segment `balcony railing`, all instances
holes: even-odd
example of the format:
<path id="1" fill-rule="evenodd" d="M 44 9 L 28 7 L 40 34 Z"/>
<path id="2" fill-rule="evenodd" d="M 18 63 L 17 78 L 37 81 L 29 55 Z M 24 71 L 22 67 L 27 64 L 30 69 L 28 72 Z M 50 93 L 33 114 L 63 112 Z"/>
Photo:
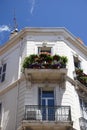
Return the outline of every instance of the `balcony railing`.
<path id="1" fill-rule="evenodd" d="M 81 130 L 87 130 L 87 120 L 85 118 L 81 117 L 79 120 Z"/>
<path id="2" fill-rule="evenodd" d="M 28 122 L 31 121 L 46 121 L 44 122 L 48 121 L 63 122 L 71 122 L 71 111 L 70 106 L 42 106 L 30 105 L 26 105 L 25 108 L 25 113 L 24 120 L 28 120 Z"/>

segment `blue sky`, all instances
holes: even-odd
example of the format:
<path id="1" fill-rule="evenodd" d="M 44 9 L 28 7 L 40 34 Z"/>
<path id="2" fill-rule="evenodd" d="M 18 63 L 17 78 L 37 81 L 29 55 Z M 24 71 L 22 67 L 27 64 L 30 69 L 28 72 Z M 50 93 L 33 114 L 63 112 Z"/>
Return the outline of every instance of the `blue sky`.
<path id="1" fill-rule="evenodd" d="M 9 35 L 14 24 L 13 22 L 14 12 L 14 10 L 15 8 L 15 12 L 18 26 L 19 31 L 23 29 L 25 27 L 64 27 L 68 29 L 71 33 L 77 37 L 80 37 L 87 46 L 87 0 L 0 0 L 0 45 L 4 43 L 8 40 L 9 36 Z"/>

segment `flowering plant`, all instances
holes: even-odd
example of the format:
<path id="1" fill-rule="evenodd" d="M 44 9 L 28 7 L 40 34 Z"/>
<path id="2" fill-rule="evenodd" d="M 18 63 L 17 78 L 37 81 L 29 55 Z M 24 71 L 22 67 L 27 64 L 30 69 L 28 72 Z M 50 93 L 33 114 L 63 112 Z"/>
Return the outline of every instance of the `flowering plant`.
<path id="1" fill-rule="evenodd" d="M 35 67 L 39 69 L 43 69 L 47 68 L 50 69 L 65 68 L 66 66 L 66 64 L 68 60 L 66 56 L 62 56 L 56 55 L 52 56 L 48 53 L 41 53 L 38 55 L 33 54 L 25 58 L 22 66 L 24 68 L 35 68 Z"/>
<path id="2" fill-rule="evenodd" d="M 79 81 L 87 87 L 87 74 L 83 73 L 83 70 L 81 69 L 76 69 L 76 76 Z"/>

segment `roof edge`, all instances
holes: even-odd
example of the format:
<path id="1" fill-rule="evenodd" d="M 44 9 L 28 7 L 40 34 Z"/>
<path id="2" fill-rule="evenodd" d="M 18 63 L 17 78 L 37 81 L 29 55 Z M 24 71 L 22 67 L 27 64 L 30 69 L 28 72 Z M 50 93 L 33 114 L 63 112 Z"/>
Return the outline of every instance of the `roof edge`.
<path id="1" fill-rule="evenodd" d="M 86 54 L 87 56 L 87 49 L 85 45 L 80 43 L 81 42 L 77 40 L 77 37 L 76 37 L 69 31 L 64 27 L 26 27 L 23 29 L 19 31 L 17 35 L 14 35 L 16 36 L 8 40 L 8 42 L 7 42 L 2 46 L 0 48 L 0 55 L 3 54 L 4 50 L 7 48 L 9 48 L 9 46 L 13 46 L 17 44 L 19 40 L 20 41 L 25 35 L 26 37 L 27 33 L 37 33 L 35 32 L 40 33 L 56 33 L 61 32 L 62 35 L 65 35 L 65 37 L 67 40 L 70 39 L 74 45 L 80 49 L 82 51 L 83 49 L 84 54 Z"/>

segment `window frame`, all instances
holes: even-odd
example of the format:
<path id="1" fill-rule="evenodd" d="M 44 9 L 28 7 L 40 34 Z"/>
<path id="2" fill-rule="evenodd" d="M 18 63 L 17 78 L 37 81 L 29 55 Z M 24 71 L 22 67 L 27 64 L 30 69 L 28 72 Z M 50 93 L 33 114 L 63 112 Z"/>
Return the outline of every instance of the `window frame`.
<path id="1" fill-rule="evenodd" d="M 52 52 L 52 47 L 42 46 L 44 47 L 38 47 L 38 54 L 42 53 L 46 53 L 45 52 L 50 54 L 51 56 Z M 42 49 L 42 50 L 41 51 L 41 49 Z M 46 50 L 45 51 L 45 49 L 46 49 Z"/>
<path id="2" fill-rule="evenodd" d="M 74 62 L 74 67 L 78 69 L 81 69 L 81 61 L 78 56 L 73 55 L 75 56 L 73 56 Z M 76 63 L 76 61 L 77 61 L 77 62 Z M 76 64 L 77 64 L 77 65 L 76 66 Z"/>
<path id="3" fill-rule="evenodd" d="M 4 82 L 5 80 L 6 74 L 6 70 L 7 64 L 5 63 L 1 65 L 0 66 L 0 83 Z"/>

